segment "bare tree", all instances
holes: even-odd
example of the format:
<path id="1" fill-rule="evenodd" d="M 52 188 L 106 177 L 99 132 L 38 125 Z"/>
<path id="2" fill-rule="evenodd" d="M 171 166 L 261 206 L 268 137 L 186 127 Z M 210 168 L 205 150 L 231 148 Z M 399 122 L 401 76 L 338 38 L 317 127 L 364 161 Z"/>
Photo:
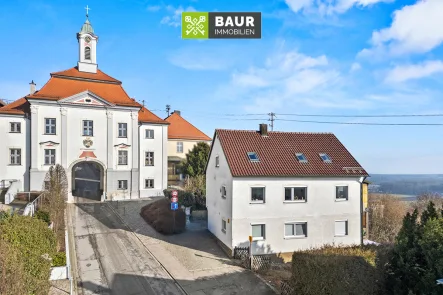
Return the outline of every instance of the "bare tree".
<path id="1" fill-rule="evenodd" d="M 49 211 L 50 218 L 53 223 L 53 229 L 57 237 L 57 243 L 59 250 L 63 250 L 64 246 L 64 242 L 65 222 L 64 215 L 68 193 L 68 182 L 65 170 L 61 165 L 58 164 L 50 167 L 46 175 L 44 183 L 44 202 L 43 209 Z"/>
<path id="2" fill-rule="evenodd" d="M 417 200 L 412 204 L 412 208 L 417 210 L 419 214 L 421 217 L 421 213 L 425 210 L 428 205 L 429 202 L 432 201 L 437 209 L 442 209 L 443 207 L 443 198 L 441 194 L 435 193 L 426 193 L 417 197 Z"/>
<path id="3" fill-rule="evenodd" d="M 381 243 L 394 243 L 395 238 L 402 226 L 403 218 L 407 211 L 408 205 L 398 197 L 394 195 L 384 194 L 369 194 L 369 226 L 370 224 L 369 233 L 369 239 Z"/>

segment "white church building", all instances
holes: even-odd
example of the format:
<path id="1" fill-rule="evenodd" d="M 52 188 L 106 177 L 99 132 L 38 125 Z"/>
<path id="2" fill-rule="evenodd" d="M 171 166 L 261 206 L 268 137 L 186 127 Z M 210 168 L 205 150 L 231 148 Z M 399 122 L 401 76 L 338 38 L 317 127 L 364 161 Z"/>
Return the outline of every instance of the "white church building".
<path id="1" fill-rule="evenodd" d="M 168 123 L 151 112 L 128 95 L 122 86 L 122 82 L 102 72 L 97 65 L 97 48 L 98 38 L 87 18 L 77 36 L 79 47 L 79 60 L 76 66 L 67 70 L 51 73 L 49 81 L 40 89 L 36 90 L 34 82 L 30 84 L 30 93 L 15 101 L 0 108 L 0 184 L 13 183 L 19 191 L 41 191 L 44 185 L 45 176 L 51 165 L 60 164 L 66 169 L 69 185 L 69 202 L 73 202 L 75 197 L 84 197 L 98 200 L 113 199 L 130 199 L 162 195 L 167 185 L 167 155 Z"/>

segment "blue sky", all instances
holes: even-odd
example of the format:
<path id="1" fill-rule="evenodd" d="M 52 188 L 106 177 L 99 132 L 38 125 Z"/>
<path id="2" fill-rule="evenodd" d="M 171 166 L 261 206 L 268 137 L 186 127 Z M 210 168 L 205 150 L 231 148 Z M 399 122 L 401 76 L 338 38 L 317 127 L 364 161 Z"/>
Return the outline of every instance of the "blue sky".
<path id="1" fill-rule="evenodd" d="M 118 1 L 79 0 L 37 1 L 3 1 L 0 5 L 0 25 L 4 32 L 0 47 L 0 97 L 11 101 L 29 93 L 29 83 L 33 78 L 39 89 L 49 78 L 49 73 L 66 69 L 76 65 L 78 54 L 76 35 L 85 19 L 85 5 L 91 7 L 90 20 L 99 39 L 97 57 L 100 69 L 120 80 L 130 96 L 142 101 L 159 116 L 165 117 L 165 104 L 181 111 L 183 116 L 211 137 L 215 128 L 240 129 L 255 129 L 269 117 L 265 115 L 245 116 L 243 114 L 258 114 L 277 113 L 277 119 L 356 122 L 399 123 L 443 123 L 443 117 L 393 118 L 338 118 L 285 116 L 281 114 L 359 115 L 398 114 L 443 114 L 442 90 L 443 66 L 443 17 L 443 2 L 439 0 L 416 1 L 372 0 L 321 0 L 165 1 L 124 0 Z M 443 173 L 443 126 L 373 126 L 320 124 L 290 121 L 275 121 L 275 131 L 333 132 L 370 173 Z M 181 40 L 181 11 L 262 11 L 262 40 Z M 225 116 L 233 113 L 240 116 Z"/>

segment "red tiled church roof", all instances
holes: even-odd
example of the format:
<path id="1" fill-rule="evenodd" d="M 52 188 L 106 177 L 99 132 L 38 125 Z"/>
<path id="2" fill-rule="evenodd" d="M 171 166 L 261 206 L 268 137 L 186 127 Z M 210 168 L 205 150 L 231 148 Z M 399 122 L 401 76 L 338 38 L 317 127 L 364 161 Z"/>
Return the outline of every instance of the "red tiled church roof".
<path id="1" fill-rule="evenodd" d="M 0 113 L 4 114 L 23 115 L 29 112 L 29 104 L 25 98 L 21 98 L 17 100 L 0 108 Z"/>
<path id="2" fill-rule="evenodd" d="M 164 120 L 157 116 L 146 108 L 144 107 L 142 107 L 138 114 L 138 118 L 139 122 L 146 123 L 152 123 L 165 124 L 169 124 L 168 122 Z"/>
<path id="3" fill-rule="evenodd" d="M 353 176 L 368 176 L 367 172 L 363 169 L 341 142 L 331 133 L 274 132 L 268 132 L 268 136 L 262 136 L 258 131 L 236 130 L 223 130 L 217 129 L 214 136 L 218 137 L 233 176 Z M 296 157 L 295 153 L 302 153 L 307 157 L 308 163 L 300 163 Z M 251 162 L 248 157 L 248 152 L 256 152 L 260 162 Z M 326 163 L 320 158 L 319 153 L 326 153 L 332 159 L 331 163 Z"/>
<path id="4" fill-rule="evenodd" d="M 170 123 L 170 125 L 168 128 L 168 139 L 183 139 L 196 140 L 209 141 L 212 139 L 205 134 L 182 117 L 179 113 L 173 113 L 168 117 L 164 120 Z"/>

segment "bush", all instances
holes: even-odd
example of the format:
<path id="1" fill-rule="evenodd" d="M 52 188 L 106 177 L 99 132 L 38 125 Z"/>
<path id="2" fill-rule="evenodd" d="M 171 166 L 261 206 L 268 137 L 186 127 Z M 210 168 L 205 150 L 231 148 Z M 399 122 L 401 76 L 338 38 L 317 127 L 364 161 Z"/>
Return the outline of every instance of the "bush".
<path id="1" fill-rule="evenodd" d="M 198 176 L 191 177 L 187 176 L 185 179 L 184 183 L 184 187 L 185 191 L 191 192 L 195 194 L 197 196 L 205 196 L 206 194 L 206 184 L 205 175 L 196 175 Z"/>
<path id="2" fill-rule="evenodd" d="M 182 190 L 177 190 L 178 192 L 178 202 L 179 206 L 184 205 L 182 206 L 189 207 L 190 207 L 194 205 L 195 203 L 195 197 L 193 193 Z M 172 197 L 172 191 L 174 190 L 166 189 L 162 192 L 164 192 L 165 197 L 169 199 L 169 201 Z"/>
<path id="3" fill-rule="evenodd" d="M 21 255 L 17 249 L 13 247 L 8 243 L 0 239 L 0 294 L 5 295 L 28 294 L 29 293 L 26 287 L 26 283 L 23 279 L 24 271 L 24 263 L 20 256 Z"/>
<path id="4" fill-rule="evenodd" d="M 25 282 L 26 292 L 21 292 L 16 294 L 48 294 L 50 285 L 49 278 L 51 263 L 49 257 L 53 257 L 56 251 L 56 240 L 55 235 L 48 227 L 47 223 L 41 220 L 27 216 L 15 215 L 11 216 L 0 221 L 0 239 L 19 253 L 18 262 L 22 264 L 23 270 L 23 274 L 15 279 Z"/>
<path id="5" fill-rule="evenodd" d="M 41 210 L 40 210 L 36 212 L 35 216 L 36 218 L 44 221 L 48 224 L 50 223 L 50 217 L 49 212 Z"/>
<path id="6" fill-rule="evenodd" d="M 176 210 L 175 212 L 170 208 L 171 204 L 169 199 L 165 198 L 142 207 L 140 214 L 144 220 L 154 228 L 158 232 L 168 235 L 173 234 L 177 234 L 185 231 L 186 225 L 186 215 L 184 211 L 180 209 Z M 175 215 L 175 224 L 174 221 L 174 213 Z"/>
<path id="7" fill-rule="evenodd" d="M 55 267 L 62 266 L 66 266 L 66 253 L 64 252 L 57 252 L 53 257 L 52 261 L 52 265 Z"/>
<path id="8" fill-rule="evenodd" d="M 291 284 L 294 289 L 294 294 L 316 295 L 319 294 L 347 294 L 352 295 L 379 294 L 383 294 L 384 265 L 390 252 L 386 247 L 368 246 L 334 247 L 330 245 L 326 245 L 321 248 L 308 250 L 304 251 L 294 252 L 292 260 L 292 273 Z"/>

